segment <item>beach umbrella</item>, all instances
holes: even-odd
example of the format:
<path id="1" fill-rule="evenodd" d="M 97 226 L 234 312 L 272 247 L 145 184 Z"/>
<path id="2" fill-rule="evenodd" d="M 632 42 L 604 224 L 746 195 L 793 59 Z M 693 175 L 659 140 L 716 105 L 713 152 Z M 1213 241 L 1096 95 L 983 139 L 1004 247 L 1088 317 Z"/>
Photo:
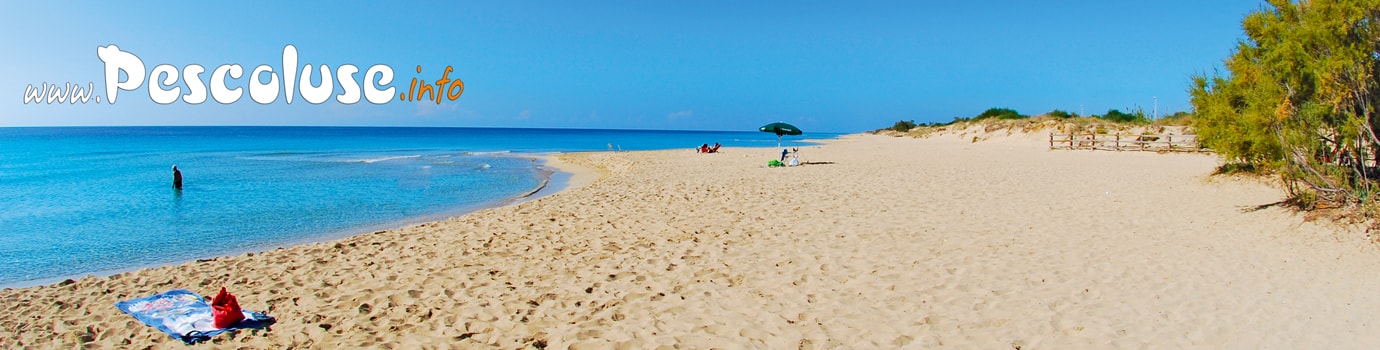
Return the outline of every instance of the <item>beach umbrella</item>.
<path id="1" fill-rule="evenodd" d="M 780 147 L 781 139 L 782 135 L 800 135 L 804 133 L 797 127 L 783 122 L 776 122 L 761 126 L 758 131 L 774 133 L 778 136 L 778 147 Z"/>

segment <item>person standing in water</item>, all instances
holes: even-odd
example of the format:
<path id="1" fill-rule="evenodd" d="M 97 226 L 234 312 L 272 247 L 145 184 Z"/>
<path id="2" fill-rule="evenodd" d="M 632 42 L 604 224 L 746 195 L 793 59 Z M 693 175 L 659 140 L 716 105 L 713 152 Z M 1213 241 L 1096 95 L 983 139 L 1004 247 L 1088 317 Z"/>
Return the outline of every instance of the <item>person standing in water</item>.
<path id="1" fill-rule="evenodd" d="M 173 188 L 180 190 L 183 188 L 183 182 L 182 175 L 176 165 L 172 165 L 173 175 Z"/>

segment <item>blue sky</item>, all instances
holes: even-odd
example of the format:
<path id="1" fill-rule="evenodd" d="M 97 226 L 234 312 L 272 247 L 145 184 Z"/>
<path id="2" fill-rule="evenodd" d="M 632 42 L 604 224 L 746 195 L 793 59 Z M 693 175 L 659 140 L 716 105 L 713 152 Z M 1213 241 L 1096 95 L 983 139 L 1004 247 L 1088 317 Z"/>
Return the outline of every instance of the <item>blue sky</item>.
<path id="1" fill-rule="evenodd" d="M 100 2 L 58 7 L 38 2 L 11 3 L 0 17 L 0 43 L 8 54 L 1 56 L 0 126 L 91 125 L 326 125 L 614 128 L 706 130 L 750 130 L 769 121 L 788 121 L 807 131 L 854 132 L 888 126 L 897 120 L 942 121 L 973 116 L 990 107 L 1008 107 L 1033 115 L 1056 109 L 1100 114 L 1112 108 L 1151 110 L 1157 96 L 1160 113 L 1191 109 L 1186 91 L 1191 75 L 1216 70 L 1241 36 L 1240 19 L 1263 5 L 1258 1 L 1112 1 L 710 2 L 564 2 L 376 3 L 372 2 L 185 4 L 179 2 L 122 4 Z M 435 80 L 448 64 L 466 85 L 461 98 L 441 104 L 395 101 L 385 104 L 305 103 L 300 95 L 291 103 L 256 104 L 246 94 L 239 102 L 159 105 L 151 101 L 146 88 L 120 92 L 117 104 L 24 104 L 25 87 L 42 83 L 94 83 L 97 95 L 104 95 L 104 66 L 95 49 L 112 43 L 141 58 L 148 70 L 159 64 L 205 66 L 202 81 L 220 64 L 240 64 L 246 75 L 227 86 L 244 86 L 253 67 L 267 63 L 280 75 L 284 45 L 295 45 L 302 65 L 387 65 L 395 71 L 393 86 L 405 91 L 413 77 Z"/>

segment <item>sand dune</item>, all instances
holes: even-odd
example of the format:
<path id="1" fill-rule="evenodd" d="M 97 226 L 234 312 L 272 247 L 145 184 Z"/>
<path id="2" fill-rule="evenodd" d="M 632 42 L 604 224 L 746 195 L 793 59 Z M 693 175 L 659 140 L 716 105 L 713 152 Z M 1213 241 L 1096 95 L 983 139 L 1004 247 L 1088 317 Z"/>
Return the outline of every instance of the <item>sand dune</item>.
<path id="1" fill-rule="evenodd" d="M 327 242 L 41 287 L 0 291 L 0 347 L 183 348 L 182 344 L 116 310 L 115 301 L 182 287 L 208 294 L 226 285 L 247 309 L 266 310 L 280 320 L 270 331 L 245 331 L 213 339 L 224 347 L 471 347 L 588 349 L 701 348 L 982 348 L 986 349 L 1153 348 L 1373 348 L 1380 345 L 1380 273 L 1380 255 L 1361 231 L 1305 221 L 1281 208 L 1251 209 L 1283 199 L 1280 191 L 1258 181 L 1206 177 L 1218 161 L 1210 155 L 1045 150 L 1042 135 L 1019 135 L 972 143 L 971 136 L 938 136 L 925 139 L 855 136 L 802 150 L 802 161 L 828 163 L 789 168 L 765 168 L 776 150 L 731 148 L 709 155 L 683 151 L 563 154 L 562 162 L 597 170 L 599 179 L 553 196 L 445 220 Z"/>

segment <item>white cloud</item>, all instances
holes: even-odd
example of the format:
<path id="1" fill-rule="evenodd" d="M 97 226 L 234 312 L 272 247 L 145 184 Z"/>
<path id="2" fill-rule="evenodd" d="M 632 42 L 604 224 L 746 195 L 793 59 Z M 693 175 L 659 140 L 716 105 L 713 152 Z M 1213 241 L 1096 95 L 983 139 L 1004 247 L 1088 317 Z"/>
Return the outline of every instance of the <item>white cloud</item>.
<path id="1" fill-rule="evenodd" d="M 682 111 L 674 112 L 667 115 L 667 120 L 674 120 L 682 118 L 689 117 L 693 116 L 693 110 L 684 110 Z"/>

